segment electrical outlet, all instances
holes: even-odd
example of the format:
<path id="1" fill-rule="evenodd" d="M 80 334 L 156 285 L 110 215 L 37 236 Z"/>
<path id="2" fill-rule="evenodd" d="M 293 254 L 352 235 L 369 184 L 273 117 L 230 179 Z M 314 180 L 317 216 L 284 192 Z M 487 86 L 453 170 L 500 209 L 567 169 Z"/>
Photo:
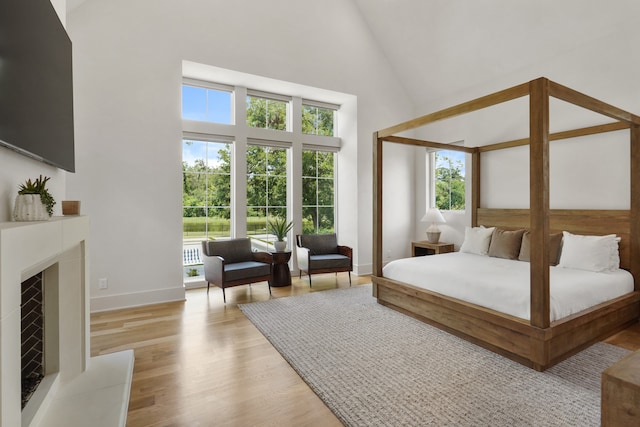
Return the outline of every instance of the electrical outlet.
<path id="1" fill-rule="evenodd" d="M 108 282 L 107 278 L 100 278 L 98 282 L 98 288 L 101 289 L 107 289 L 108 287 Z"/>
<path id="2" fill-rule="evenodd" d="M 386 259 L 390 259 L 391 257 L 391 250 L 387 250 L 386 253 Z"/>

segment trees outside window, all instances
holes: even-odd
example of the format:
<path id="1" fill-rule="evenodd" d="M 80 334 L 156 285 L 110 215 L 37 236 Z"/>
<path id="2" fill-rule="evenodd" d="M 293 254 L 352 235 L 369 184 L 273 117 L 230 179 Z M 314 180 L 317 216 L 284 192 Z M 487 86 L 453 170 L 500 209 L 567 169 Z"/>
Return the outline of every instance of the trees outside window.
<path id="1" fill-rule="evenodd" d="M 288 102 L 255 96 L 247 96 L 247 126 L 252 127 L 287 131 L 287 108 Z"/>
<path id="2" fill-rule="evenodd" d="M 302 225 L 304 234 L 321 233 L 335 233 L 335 214 L 334 165 L 335 153 L 312 150 L 303 150 L 302 157 L 302 168 L 303 216 Z"/>
<path id="3" fill-rule="evenodd" d="M 434 173 L 435 189 L 435 206 L 441 210 L 465 210 L 465 178 L 464 153 L 455 151 L 445 150 L 433 152 L 435 169 Z"/>
<path id="4" fill-rule="evenodd" d="M 272 243 L 276 238 L 270 235 L 267 224 L 270 218 L 276 217 L 287 218 L 287 149 L 265 146 L 248 146 L 247 154 L 247 235 Z"/>
<path id="5" fill-rule="evenodd" d="M 185 240 L 193 239 L 200 240 L 209 238 L 230 237 L 231 206 L 231 148 L 229 143 L 203 141 L 188 139 L 183 139 L 183 236 Z"/>
<path id="6" fill-rule="evenodd" d="M 334 136 L 334 130 L 335 110 L 333 109 L 307 105 L 303 105 L 302 116 L 302 133 L 307 134 L 329 136 Z"/>

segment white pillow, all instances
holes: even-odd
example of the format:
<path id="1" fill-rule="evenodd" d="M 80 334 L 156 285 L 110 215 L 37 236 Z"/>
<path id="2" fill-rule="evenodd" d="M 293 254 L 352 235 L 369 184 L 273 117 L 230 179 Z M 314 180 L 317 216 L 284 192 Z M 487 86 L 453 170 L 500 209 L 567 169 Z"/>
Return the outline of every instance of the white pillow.
<path id="1" fill-rule="evenodd" d="M 618 244 L 621 239 L 614 234 L 602 236 L 593 236 L 575 235 L 568 232 L 564 231 L 560 260 L 558 267 L 579 269 L 597 272 L 609 272 L 617 270 L 620 262 Z"/>
<path id="2" fill-rule="evenodd" d="M 480 227 L 467 227 L 465 229 L 465 236 L 464 241 L 460 249 L 460 252 L 472 253 L 482 255 L 488 255 L 488 253 L 492 235 L 495 227 L 486 228 L 482 226 Z"/>

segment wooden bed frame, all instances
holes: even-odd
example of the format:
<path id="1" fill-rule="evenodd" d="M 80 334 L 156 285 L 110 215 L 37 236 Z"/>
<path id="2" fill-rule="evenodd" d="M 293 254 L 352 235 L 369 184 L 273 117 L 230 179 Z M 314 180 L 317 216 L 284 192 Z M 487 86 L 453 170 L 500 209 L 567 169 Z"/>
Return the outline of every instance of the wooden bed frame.
<path id="1" fill-rule="evenodd" d="M 543 78 L 532 81 L 387 128 L 374 133 L 374 198 L 373 293 L 380 303 L 417 318 L 532 368 L 542 371 L 596 342 L 637 322 L 640 315 L 640 117 Z M 382 273 L 383 142 L 422 146 L 431 148 L 462 151 L 472 155 L 472 175 L 471 216 L 472 226 L 494 226 L 507 229 L 528 228 L 531 232 L 530 286 L 531 290 L 531 320 L 527 321 L 384 277 Z M 629 210 L 549 210 L 549 141 L 628 129 L 630 133 L 630 163 L 631 201 Z M 549 234 L 564 230 L 577 234 L 616 234 L 621 237 L 620 248 L 621 267 L 630 271 L 635 281 L 633 292 L 555 322 L 550 322 L 549 267 Z M 509 101 L 529 95 L 529 138 L 476 147 L 462 147 L 404 137 L 397 134 L 442 120 Z M 529 144 L 530 174 L 530 209 L 489 209 L 480 207 L 480 161 L 482 152 L 515 147 Z M 550 96 L 614 119 L 612 123 L 549 134 L 549 100 Z"/>

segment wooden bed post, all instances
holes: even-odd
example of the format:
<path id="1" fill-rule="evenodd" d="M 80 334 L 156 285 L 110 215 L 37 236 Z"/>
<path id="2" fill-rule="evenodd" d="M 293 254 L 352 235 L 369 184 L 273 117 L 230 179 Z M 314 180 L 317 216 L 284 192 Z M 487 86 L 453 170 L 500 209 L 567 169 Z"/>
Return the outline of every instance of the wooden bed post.
<path id="1" fill-rule="evenodd" d="M 478 227 L 478 210 L 480 207 L 480 199 L 481 201 L 480 192 L 480 159 L 480 152 L 476 149 L 472 154 L 472 182 L 471 205 L 471 227 Z"/>
<path id="2" fill-rule="evenodd" d="M 378 137 L 378 132 L 374 132 L 373 135 L 373 260 L 373 276 L 382 277 L 382 238 L 383 234 L 382 225 L 383 194 L 382 163 L 382 150 L 383 140 Z M 377 298 L 377 286 L 373 285 L 373 296 Z"/>
<path id="3" fill-rule="evenodd" d="M 549 81 L 545 78 L 540 78 L 530 82 L 530 233 L 531 251 L 530 260 L 530 283 L 531 325 L 540 328 L 548 328 L 550 324 L 549 247 Z"/>
<path id="4" fill-rule="evenodd" d="M 629 247 L 630 251 L 630 262 L 629 269 L 634 278 L 635 291 L 640 291 L 640 125 L 634 123 L 630 128 L 630 157 L 631 161 L 630 168 L 630 195 L 631 199 L 630 204 L 630 243 Z"/>

